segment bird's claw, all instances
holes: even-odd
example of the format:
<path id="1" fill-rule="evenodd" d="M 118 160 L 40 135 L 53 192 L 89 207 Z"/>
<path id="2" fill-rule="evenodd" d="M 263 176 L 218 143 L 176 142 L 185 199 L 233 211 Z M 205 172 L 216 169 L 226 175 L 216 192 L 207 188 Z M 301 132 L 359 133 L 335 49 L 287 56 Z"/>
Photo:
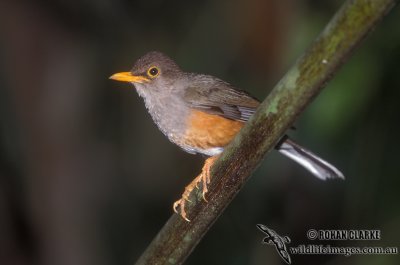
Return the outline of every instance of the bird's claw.
<path id="1" fill-rule="evenodd" d="M 202 197 L 205 202 L 209 202 L 208 201 L 205 196 L 208 191 L 207 183 L 208 184 L 209 184 L 211 179 L 210 173 L 210 169 L 216 158 L 217 157 L 212 157 L 208 159 L 207 159 L 203 167 L 201 174 L 198 176 L 186 187 L 181 199 L 177 201 L 173 204 L 173 209 L 175 213 L 180 214 L 182 218 L 187 221 L 190 222 L 190 221 L 187 217 L 185 209 L 186 200 L 187 201 L 191 202 L 189 199 L 190 194 L 194 187 L 199 188 L 198 185 L 201 181 L 202 185 Z M 180 211 L 180 213 L 179 213 L 177 209 L 179 205 Z"/>
<path id="2" fill-rule="evenodd" d="M 175 213 L 179 214 L 178 210 L 177 209 L 178 205 L 180 208 L 180 214 L 182 218 L 188 222 L 190 222 L 191 221 L 187 218 L 185 208 L 185 203 L 186 203 L 185 199 L 181 199 L 177 201 L 173 204 L 173 209 Z"/>

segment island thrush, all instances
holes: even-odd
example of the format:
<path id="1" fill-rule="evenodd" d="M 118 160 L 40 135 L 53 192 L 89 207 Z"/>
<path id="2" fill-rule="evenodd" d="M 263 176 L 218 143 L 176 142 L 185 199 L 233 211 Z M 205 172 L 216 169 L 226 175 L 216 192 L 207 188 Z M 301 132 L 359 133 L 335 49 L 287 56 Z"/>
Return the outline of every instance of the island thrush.
<path id="1" fill-rule="evenodd" d="M 139 94 L 144 100 L 146 107 L 157 126 L 168 138 L 172 142 L 176 144 L 188 153 L 196 154 L 197 153 L 209 156 L 204 165 L 201 174 L 194 179 L 185 189 L 181 199 L 174 203 L 173 208 L 177 214 L 180 208 L 180 215 L 189 222 L 185 209 L 185 204 L 191 192 L 198 184 L 202 182 L 202 192 L 204 200 L 208 190 L 207 185 L 210 181 L 210 168 L 216 159 L 249 119 L 259 105 L 259 101 L 245 92 L 234 87 L 230 84 L 210 75 L 183 72 L 173 60 L 161 52 L 154 51 L 146 54 L 137 60 L 130 72 L 123 72 L 112 75 L 110 79 L 132 83 Z M 329 163 L 292 141 L 285 135 L 276 147 L 278 151 L 306 168 L 315 176 L 323 180 L 334 178 L 344 178 L 342 173 Z"/>

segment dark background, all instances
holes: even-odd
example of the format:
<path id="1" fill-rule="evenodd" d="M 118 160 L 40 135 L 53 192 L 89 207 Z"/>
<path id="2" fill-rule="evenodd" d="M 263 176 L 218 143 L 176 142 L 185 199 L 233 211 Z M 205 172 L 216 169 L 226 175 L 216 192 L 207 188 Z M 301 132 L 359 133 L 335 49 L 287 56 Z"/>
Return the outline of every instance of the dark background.
<path id="1" fill-rule="evenodd" d="M 185 153 L 168 141 L 152 122 L 141 100 L 130 85 L 107 80 L 112 73 L 128 70 L 137 58 L 151 50 L 160 50 L 172 56 L 184 70 L 215 75 L 263 99 L 294 61 L 318 34 L 341 5 L 343 1 L 264 1 L 260 0 L 188 1 L 143 0 L 139 1 L 44 1 L 0 0 L 0 264 L 65 264 L 84 265 L 133 264 L 172 213 L 172 203 L 180 197 L 184 187 L 199 173 L 204 158 Z M 187 260 L 187 264 L 283 264 L 274 247 L 260 244 L 263 235 L 254 225 L 261 223 L 292 239 L 290 246 L 310 243 L 337 246 L 400 246 L 399 154 L 400 42 L 400 11 L 397 7 L 384 19 L 295 124 L 297 130 L 290 132 L 290 136 L 339 167 L 347 177 L 345 181 L 320 181 L 292 162 L 274 152 L 269 153 L 254 175 Z M 399 255 L 361 255 L 349 257 L 334 255 L 292 255 L 293 264 L 399 264 Z M 381 229 L 381 241 L 306 241 L 306 230 L 311 229 Z"/>

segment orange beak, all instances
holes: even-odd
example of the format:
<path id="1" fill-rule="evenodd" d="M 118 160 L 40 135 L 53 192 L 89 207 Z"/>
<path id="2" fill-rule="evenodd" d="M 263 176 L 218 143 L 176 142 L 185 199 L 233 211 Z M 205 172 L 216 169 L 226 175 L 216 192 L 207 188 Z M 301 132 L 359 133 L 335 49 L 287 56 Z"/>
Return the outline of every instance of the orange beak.
<path id="1" fill-rule="evenodd" d="M 108 78 L 110 79 L 124 82 L 139 83 L 148 82 L 149 80 L 149 79 L 143 76 L 136 76 L 134 75 L 130 72 L 122 72 L 114 74 Z"/>

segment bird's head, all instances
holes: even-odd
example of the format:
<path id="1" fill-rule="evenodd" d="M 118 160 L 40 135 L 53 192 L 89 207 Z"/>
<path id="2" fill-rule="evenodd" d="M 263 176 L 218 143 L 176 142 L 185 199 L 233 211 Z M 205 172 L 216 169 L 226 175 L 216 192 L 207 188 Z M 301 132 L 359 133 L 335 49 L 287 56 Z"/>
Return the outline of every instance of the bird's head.
<path id="1" fill-rule="evenodd" d="M 122 72 L 114 74 L 109 78 L 118 81 L 129 82 L 135 86 L 139 93 L 145 96 L 159 92 L 160 92 L 166 89 L 172 89 L 174 83 L 182 74 L 182 72 L 177 64 L 170 58 L 162 53 L 157 51 L 153 51 L 146 54 L 136 61 L 130 72 Z"/>

